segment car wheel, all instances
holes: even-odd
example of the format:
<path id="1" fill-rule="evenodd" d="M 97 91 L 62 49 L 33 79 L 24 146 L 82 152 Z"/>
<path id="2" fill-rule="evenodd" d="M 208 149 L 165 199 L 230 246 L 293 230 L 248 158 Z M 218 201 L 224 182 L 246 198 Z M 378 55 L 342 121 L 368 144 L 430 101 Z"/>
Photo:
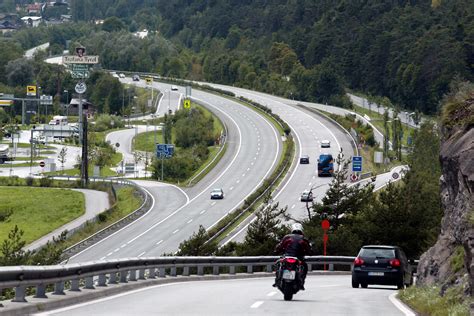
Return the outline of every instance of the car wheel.
<path id="1" fill-rule="evenodd" d="M 363 288 L 367 288 L 368 286 L 368 284 L 366 283 L 361 283 L 361 287 Z"/>
<path id="2" fill-rule="evenodd" d="M 403 278 L 397 285 L 397 289 L 401 290 L 405 288 L 405 286 L 403 280 Z"/>
<path id="3" fill-rule="evenodd" d="M 359 283 L 353 279 L 352 282 L 352 288 L 359 288 Z"/>

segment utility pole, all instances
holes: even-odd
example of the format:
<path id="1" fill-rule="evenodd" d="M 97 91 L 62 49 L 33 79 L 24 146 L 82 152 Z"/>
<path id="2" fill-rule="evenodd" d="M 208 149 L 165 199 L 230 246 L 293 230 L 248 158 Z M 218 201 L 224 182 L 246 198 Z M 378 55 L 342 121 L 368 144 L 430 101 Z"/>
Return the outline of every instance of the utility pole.
<path id="1" fill-rule="evenodd" d="M 88 151 L 87 130 L 87 117 L 85 114 L 82 121 L 82 125 L 83 124 L 81 129 L 83 133 L 82 144 L 82 153 L 81 174 L 81 185 L 83 188 L 87 187 L 89 181 L 88 172 Z"/>

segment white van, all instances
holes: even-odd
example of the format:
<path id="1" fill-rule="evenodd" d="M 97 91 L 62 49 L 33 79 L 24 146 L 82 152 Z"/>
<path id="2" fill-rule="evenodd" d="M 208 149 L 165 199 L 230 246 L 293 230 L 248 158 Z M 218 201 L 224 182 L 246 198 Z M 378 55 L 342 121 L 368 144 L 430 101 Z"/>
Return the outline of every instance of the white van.
<path id="1" fill-rule="evenodd" d="M 67 125 L 68 123 L 68 121 L 67 116 L 54 116 L 52 120 L 49 123 L 49 125 Z"/>

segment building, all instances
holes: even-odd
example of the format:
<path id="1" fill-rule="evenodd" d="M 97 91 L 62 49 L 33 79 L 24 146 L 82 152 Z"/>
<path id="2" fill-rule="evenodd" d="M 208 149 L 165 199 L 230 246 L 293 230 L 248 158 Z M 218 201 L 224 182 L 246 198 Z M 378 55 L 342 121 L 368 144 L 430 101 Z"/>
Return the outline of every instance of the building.
<path id="1" fill-rule="evenodd" d="M 70 101 L 69 105 L 66 105 L 65 113 L 67 113 L 67 115 L 78 115 L 79 111 L 79 99 L 75 98 L 74 98 Z M 87 115 L 88 118 L 92 118 L 95 114 L 95 106 L 91 103 L 89 102 L 85 99 L 82 100 L 83 108 L 83 113 Z"/>
<path id="2" fill-rule="evenodd" d="M 17 30 L 21 27 L 22 22 L 18 15 L 16 14 L 0 14 L 0 33 L 6 33 Z"/>
<path id="3" fill-rule="evenodd" d="M 38 16 L 24 16 L 26 17 L 22 17 L 21 19 L 27 26 L 32 27 L 38 27 L 41 22 L 42 22 L 42 18 Z"/>

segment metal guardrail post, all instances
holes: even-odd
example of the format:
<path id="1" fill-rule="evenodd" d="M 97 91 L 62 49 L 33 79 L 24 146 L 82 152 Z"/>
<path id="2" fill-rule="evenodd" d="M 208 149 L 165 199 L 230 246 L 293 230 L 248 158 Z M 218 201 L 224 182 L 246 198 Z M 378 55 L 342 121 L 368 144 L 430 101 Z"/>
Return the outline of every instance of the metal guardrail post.
<path id="1" fill-rule="evenodd" d="M 137 281 L 136 272 L 135 268 L 134 270 L 133 268 L 131 271 L 130 269 L 129 281 Z"/>
<path id="2" fill-rule="evenodd" d="M 127 277 L 128 275 L 128 271 L 121 271 L 120 274 L 120 283 L 128 283 Z"/>
<path id="3" fill-rule="evenodd" d="M 94 285 L 94 281 L 92 276 L 88 277 L 86 277 L 85 280 L 85 289 L 95 289 Z"/>
<path id="4" fill-rule="evenodd" d="M 213 269 L 213 275 L 219 275 L 219 266 L 214 266 Z"/>
<path id="5" fill-rule="evenodd" d="M 27 302 L 26 297 L 25 299 L 26 293 L 26 286 L 22 285 L 18 285 L 20 286 L 15 287 L 15 296 L 12 302 Z"/>
<path id="6" fill-rule="evenodd" d="M 334 264 L 329 264 L 328 267 L 329 271 L 334 271 Z"/>
<path id="7" fill-rule="evenodd" d="M 310 263 L 307 264 L 308 268 L 308 271 L 312 271 L 312 264 Z"/>
<path id="8" fill-rule="evenodd" d="M 138 278 L 139 280 L 143 280 L 147 279 L 145 277 L 145 269 L 141 268 L 143 269 L 139 269 Z"/>
<path id="9" fill-rule="evenodd" d="M 40 284 L 36 286 L 36 293 L 34 297 L 35 298 L 48 298 L 46 294 L 46 286 L 44 284 Z"/>
<path id="10" fill-rule="evenodd" d="M 269 264 L 267 265 L 266 266 L 266 272 L 267 272 L 271 273 L 273 270 L 273 265 Z"/>
<path id="11" fill-rule="evenodd" d="M 59 281 L 54 284 L 54 290 L 53 294 L 56 295 L 65 295 L 64 288 L 64 281 Z"/>
<path id="12" fill-rule="evenodd" d="M 201 276 L 204 275 L 204 267 L 200 265 L 200 266 L 197 267 L 197 274 Z"/>
<path id="13" fill-rule="evenodd" d="M 154 268 L 149 268 L 149 272 L 148 277 L 150 279 L 155 279 L 156 277 L 156 269 Z"/>
<path id="14" fill-rule="evenodd" d="M 80 284 L 79 279 L 73 279 L 75 280 L 71 280 L 71 286 L 70 291 L 76 292 L 80 292 L 81 291 L 79 285 L 80 287 Z"/>
<path id="15" fill-rule="evenodd" d="M 161 278 L 165 278 L 166 276 L 166 271 L 164 267 L 161 267 L 157 270 L 159 270 L 159 277 Z"/>
<path id="16" fill-rule="evenodd" d="M 101 287 L 106 287 L 107 285 L 106 283 L 107 279 L 105 274 L 99 274 L 98 279 L 98 286 Z"/>
<path id="17" fill-rule="evenodd" d="M 230 266 L 229 269 L 229 274 L 234 275 L 236 274 L 235 270 L 235 266 Z"/>
<path id="18" fill-rule="evenodd" d="M 247 273 L 252 274 L 253 272 L 253 265 L 247 265 Z"/>
<path id="19" fill-rule="evenodd" d="M 177 273 L 177 271 L 176 267 L 171 267 L 170 272 L 170 276 L 175 277 L 176 277 Z"/>
<path id="20" fill-rule="evenodd" d="M 183 269 L 183 271 L 182 275 L 185 276 L 189 276 L 190 274 L 190 270 L 189 266 L 185 266 Z"/>

